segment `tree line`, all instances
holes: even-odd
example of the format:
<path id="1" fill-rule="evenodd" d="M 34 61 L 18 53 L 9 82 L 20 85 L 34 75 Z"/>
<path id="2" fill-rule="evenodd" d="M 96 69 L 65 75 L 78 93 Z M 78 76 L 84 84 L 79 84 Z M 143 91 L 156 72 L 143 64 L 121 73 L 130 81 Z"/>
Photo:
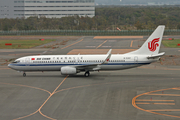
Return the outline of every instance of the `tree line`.
<path id="1" fill-rule="evenodd" d="M 114 7 L 106 6 L 104 7 L 96 7 L 95 14 L 96 15 L 92 18 L 88 17 L 89 16 L 84 17 L 76 16 L 68 16 L 60 18 L 47 18 L 42 16 L 40 17 L 33 16 L 26 19 L 24 18 L 9 19 L 5 18 L 6 19 L 0 19 L 0 30 L 3 31 L 8 31 L 29 30 L 116 30 L 117 27 L 122 30 L 126 30 L 147 29 L 154 29 L 159 25 L 166 25 L 166 29 L 180 29 L 180 17 L 179 10 L 180 12 L 180 7 L 176 6 L 177 7 L 132 7 L 128 6 L 124 7 L 112 6 Z"/>

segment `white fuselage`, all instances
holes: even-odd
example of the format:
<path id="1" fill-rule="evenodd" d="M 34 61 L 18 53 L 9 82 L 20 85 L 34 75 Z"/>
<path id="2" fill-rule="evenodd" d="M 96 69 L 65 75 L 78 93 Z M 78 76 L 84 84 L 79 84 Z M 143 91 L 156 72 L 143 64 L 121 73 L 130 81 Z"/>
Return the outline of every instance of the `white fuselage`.
<path id="1" fill-rule="evenodd" d="M 101 63 L 106 59 L 107 55 L 49 55 L 33 56 L 29 56 L 20 58 L 15 61 L 19 61 L 16 63 L 12 63 L 8 65 L 11 68 L 18 71 L 25 71 L 23 72 L 32 71 L 61 71 L 61 67 L 67 66 L 74 67 L 86 65 L 90 65 L 97 64 L 99 63 L 97 71 L 98 70 L 119 70 L 131 68 L 136 67 L 147 64 L 151 64 L 150 63 L 158 60 L 158 58 L 156 59 L 147 59 L 147 55 L 139 55 L 113 54 L 107 64 L 99 64 Z M 80 67 L 79 70 L 82 71 L 86 71 L 82 66 L 82 70 Z"/>
<path id="2" fill-rule="evenodd" d="M 159 51 L 162 40 L 165 27 L 164 25 L 159 25 L 156 29 L 144 43 L 140 48 L 134 51 L 124 54 L 111 54 L 112 49 L 110 49 L 106 55 L 51 55 L 31 56 L 23 57 L 16 60 L 10 64 L 8 66 L 13 69 L 19 71 L 24 71 L 23 75 L 25 78 L 26 74 L 25 72 L 32 71 L 61 71 L 62 76 L 63 75 L 71 75 L 76 74 L 84 70 L 85 74 L 83 74 L 87 77 L 90 75 L 89 71 L 110 70 L 118 70 L 127 69 L 140 66 L 143 65 L 149 64 L 158 60 L 160 60 L 158 59 L 166 53 L 162 52 L 164 53 L 159 53 Z"/>

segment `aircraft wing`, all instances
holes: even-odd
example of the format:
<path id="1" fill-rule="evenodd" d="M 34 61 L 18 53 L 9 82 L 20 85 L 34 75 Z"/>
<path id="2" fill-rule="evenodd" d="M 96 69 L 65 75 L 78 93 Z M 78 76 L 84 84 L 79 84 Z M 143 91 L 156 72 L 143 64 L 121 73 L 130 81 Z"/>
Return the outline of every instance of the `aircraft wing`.
<path id="1" fill-rule="evenodd" d="M 77 69 L 82 70 L 87 70 L 85 71 L 93 70 L 94 71 L 102 69 L 100 67 L 100 65 L 105 64 L 107 64 L 109 62 L 111 55 L 111 53 L 112 49 L 110 49 L 107 54 L 107 57 L 102 63 L 94 64 L 83 65 L 75 66 Z"/>
<path id="2" fill-rule="evenodd" d="M 163 56 L 165 53 L 165 52 L 161 53 L 160 53 L 156 55 L 149 56 L 147 57 L 148 59 L 152 59 Z"/>

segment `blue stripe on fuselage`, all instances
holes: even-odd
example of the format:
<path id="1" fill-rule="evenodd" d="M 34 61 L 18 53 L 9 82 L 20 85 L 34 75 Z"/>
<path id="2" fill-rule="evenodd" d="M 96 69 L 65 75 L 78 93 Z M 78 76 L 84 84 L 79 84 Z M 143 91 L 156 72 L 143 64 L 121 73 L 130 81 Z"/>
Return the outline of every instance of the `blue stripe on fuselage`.
<path id="1" fill-rule="evenodd" d="M 79 63 L 79 65 L 78 63 L 72 64 L 63 63 L 65 64 L 61 63 L 63 64 L 54 63 L 56 64 L 24 64 L 19 63 L 15 64 L 11 64 L 9 65 L 16 66 L 66 66 L 75 65 L 73 66 L 77 65 L 79 66 L 80 65 L 84 65 L 82 66 L 87 65 L 97 64 L 98 63 L 87 64 L 83 64 Z M 106 64 L 101 64 L 104 65 L 138 65 L 136 64 L 140 65 L 151 64 L 149 63 L 110 63 Z"/>

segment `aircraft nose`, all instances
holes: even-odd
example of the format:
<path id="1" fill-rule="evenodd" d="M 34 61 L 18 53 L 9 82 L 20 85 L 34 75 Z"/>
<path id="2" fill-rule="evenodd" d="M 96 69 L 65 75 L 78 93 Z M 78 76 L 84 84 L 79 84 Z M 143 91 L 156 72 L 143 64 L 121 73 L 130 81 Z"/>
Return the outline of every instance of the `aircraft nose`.
<path id="1" fill-rule="evenodd" d="M 12 65 L 10 64 L 7 65 L 9 66 L 7 67 L 12 68 Z"/>
<path id="2" fill-rule="evenodd" d="M 8 67 L 12 69 L 16 70 L 15 65 L 11 63 L 7 65 L 9 66 Z"/>

